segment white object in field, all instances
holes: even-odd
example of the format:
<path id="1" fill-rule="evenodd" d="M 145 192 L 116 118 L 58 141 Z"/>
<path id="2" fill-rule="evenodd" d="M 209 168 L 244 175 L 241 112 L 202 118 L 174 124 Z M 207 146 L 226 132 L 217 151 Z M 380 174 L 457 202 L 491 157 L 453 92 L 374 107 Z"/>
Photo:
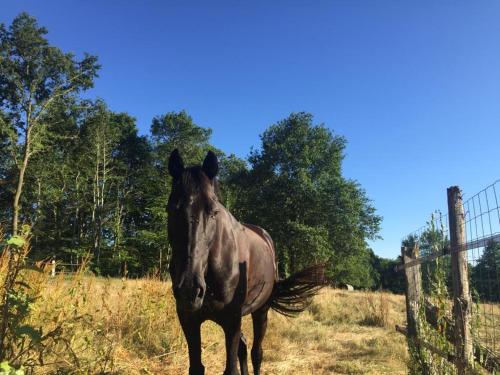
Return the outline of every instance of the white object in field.
<path id="1" fill-rule="evenodd" d="M 343 289 L 349 291 L 354 291 L 354 287 L 352 285 L 348 284 L 341 284 L 341 289 Z"/>

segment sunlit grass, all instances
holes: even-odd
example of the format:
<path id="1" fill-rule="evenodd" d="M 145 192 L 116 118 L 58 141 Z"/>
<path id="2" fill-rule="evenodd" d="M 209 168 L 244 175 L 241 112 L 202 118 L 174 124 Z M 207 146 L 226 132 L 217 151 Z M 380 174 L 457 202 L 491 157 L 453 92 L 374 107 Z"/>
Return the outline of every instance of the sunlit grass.
<path id="1" fill-rule="evenodd" d="M 22 270 L 17 279 L 20 283 L 8 292 L 24 293 L 31 298 L 28 313 L 19 325 L 28 326 L 42 334 L 43 340 L 39 343 L 33 341 L 29 351 L 21 357 L 14 355 L 9 360 L 14 365 L 23 363 L 27 373 L 44 374 L 66 373 L 77 374 L 187 374 L 188 366 L 187 347 L 177 317 L 170 283 L 154 278 L 127 280 L 99 278 L 84 272 L 83 268 L 77 274 L 51 277 L 48 271 L 38 272 L 30 269 Z M 268 329 L 263 345 L 265 354 L 261 373 L 270 375 L 301 374 L 405 374 L 406 346 L 404 337 L 394 331 L 394 323 L 404 323 L 404 297 L 385 293 L 349 292 L 325 288 L 314 299 L 310 307 L 297 318 L 287 318 L 270 311 Z M 225 349 L 222 329 L 212 322 L 206 322 L 202 327 L 202 357 L 208 374 L 222 374 L 225 364 Z M 252 336 L 251 316 L 243 318 L 243 331 L 251 348 Z M 7 251 L 0 258 L 0 284 L 3 285 L 9 259 Z M 15 338 L 15 350 L 21 351 L 27 341 L 20 331 Z M 27 244 L 23 254 L 28 252 Z"/>
<path id="2" fill-rule="evenodd" d="M 106 371 L 123 374 L 187 374 L 187 347 L 177 320 L 170 284 L 156 279 L 126 280 L 96 278 L 87 276 L 75 281 L 61 276 L 53 279 L 47 278 L 45 287 L 35 309 L 33 323 L 47 324 L 55 315 L 63 312 L 77 310 L 79 315 L 92 317 L 92 329 L 83 323 L 72 331 L 75 354 L 89 362 L 91 357 L 96 361 L 106 361 Z M 267 336 L 264 342 L 264 359 L 262 370 L 264 374 L 405 374 L 406 345 L 404 337 L 394 331 L 393 325 L 404 321 L 404 297 L 384 293 L 350 292 L 327 289 L 317 296 L 308 310 L 295 319 L 286 318 L 271 311 Z M 223 373 L 225 358 L 223 332 L 217 325 L 207 321 L 202 328 L 203 360 L 208 374 Z M 251 317 L 244 317 L 243 329 L 250 346 L 252 340 Z M 55 369 L 48 366 L 38 373 L 49 373 Z M 85 342 L 92 342 L 91 351 Z"/>

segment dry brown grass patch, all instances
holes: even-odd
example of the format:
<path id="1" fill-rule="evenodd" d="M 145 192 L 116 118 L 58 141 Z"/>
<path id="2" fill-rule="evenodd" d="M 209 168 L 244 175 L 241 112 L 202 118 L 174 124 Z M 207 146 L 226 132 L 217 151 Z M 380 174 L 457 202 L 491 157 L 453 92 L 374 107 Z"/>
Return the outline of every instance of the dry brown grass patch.
<path id="1" fill-rule="evenodd" d="M 67 371 L 75 373 L 98 373 L 102 371 L 117 374 L 167 374 L 178 375 L 187 374 L 188 363 L 187 348 L 177 318 L 170 284 L 156 279 L 125 280 L 97 278 L 81 275 L 73 278 L 59 277 L 42 279 L 40 293 L 41 297 L 35 304 L 31 323 L 49 327 L 54 320 L 67 319 L 70 323 L 65 329 L 72 341 L 72 347 L 83 367 L 79 369 L 67 365 Z M 404 321 L 404 297 L 384 293 L 346 292 L 327 288 L 316 297 L 308 310 L 295 319 L 287 318 L 270 312 L 268 330 L 264 343 L 263 373 L 269 375 L 304 374 L 405 374 L 406 345 L 404 338 L 387 325 Z M 208 374 L 223 373 L 225 361 L 224 337 L 221 328 L 209 321 L 202 326 L 202 356 Z M 250 347 L 253 340 L 251 318 L 247 316 L 243 320 L 243 329 Z M 367 317 L 383 313 L 387 320 L 380 324 L 367 324 Z M 62 365 L 56 364 L 36 373 L 55 372 Z M 70 320 L 76 313 L 86 319 Z"/>

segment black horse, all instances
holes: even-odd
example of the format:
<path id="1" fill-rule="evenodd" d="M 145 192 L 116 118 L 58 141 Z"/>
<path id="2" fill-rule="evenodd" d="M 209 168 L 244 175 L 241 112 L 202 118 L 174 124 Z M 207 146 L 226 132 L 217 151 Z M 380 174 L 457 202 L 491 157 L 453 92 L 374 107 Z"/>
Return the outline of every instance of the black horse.
<path id="1" fill-rule="evenodd" d="M 190 365 L 189 375 L 204 375 L 204 367 L 201 361 L 201 349 L 200 326 L 206 320 L 211 320 L 219 324 L 224 330 L 226 347 L 226 366 L 224 375 L 238 375 L 238 358 L 242 375 L 248 375 L 246 340 L 241 331 L 241 317 L 252 313 L 254 338 L 251 352 L 251 356 L 255 375 L 259 374 L 263 354 L 262 343 L 266 331 L 268 310 L 271 308 L 285 315 L 291 316 L 304 310 L 310 299 L 324 284 L 324 266 L 317 265 L 299 272 L 284 280 L 278 280 L 277 275 L 273 241 L 267 232 L 259 227 L 238 222 L 220 202 L 216 177 L 218 170 L 218 162 L 215 154 L 209 150 L 202 167 L 197 166 L 185 168 L 179 152 L 174 149 L 169 160 L 169 172 L 173 178 L 172 189 L 168 204 L 168 235 L 173 252 L 169 270 L 172 281 L 178 316 L 188 344 Z"/>

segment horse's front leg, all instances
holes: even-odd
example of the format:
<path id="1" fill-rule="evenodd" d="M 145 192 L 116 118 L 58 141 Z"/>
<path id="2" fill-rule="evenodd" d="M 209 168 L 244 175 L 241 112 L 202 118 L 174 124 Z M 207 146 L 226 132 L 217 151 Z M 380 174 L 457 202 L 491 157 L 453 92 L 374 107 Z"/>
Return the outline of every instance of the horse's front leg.
<path id="1" fill-rule="evenodd" d="M 189 368 L 189 375 L 205 375 L 205 370 L 201 360 L 201 321 L 197 320 L 192 317 L 186 317 L 184 312 L 178 312 L 179 320 L 185 336 L 188 346 L 190 367 Z"/>
<path id="2" fill-rule="evenodd" d="M 226 350 L 226 368 L 223 375 L 239 375 L 238 366 L 237 368 L 238 360 L 238 351 L 240 342 L 241 332 L 241 313 L 239 312 L 229 317 L 224 321 L 223 328 L 225 334 Z"/>

